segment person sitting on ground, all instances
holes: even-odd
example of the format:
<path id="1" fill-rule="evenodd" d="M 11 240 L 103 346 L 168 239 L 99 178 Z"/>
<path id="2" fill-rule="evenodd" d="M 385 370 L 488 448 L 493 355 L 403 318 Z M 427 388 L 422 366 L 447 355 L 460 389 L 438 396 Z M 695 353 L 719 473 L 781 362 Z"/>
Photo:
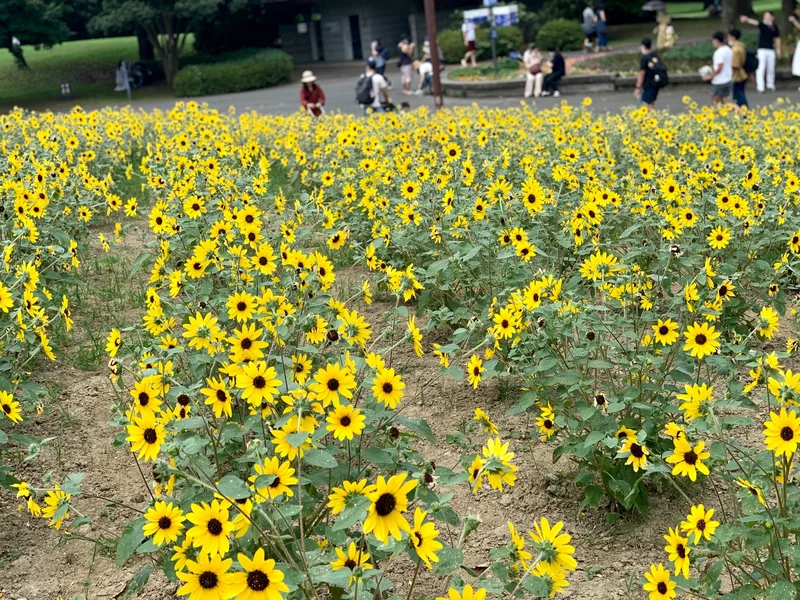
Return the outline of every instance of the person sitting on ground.
<path id="1" fill-rule="evenodd" d="M 301 81 L 302 85 L 300 92 L 300 99 L 301 105 L 315 117 L 319 117 L 323 112 L 323 107 L 325 103 L 325 97 L 322 88 L 315 83 L 317 79 L 311 70 L 307 70 L 302 73 Z"/>
<path id="2" fill-rule="evenodd" d="M 414 69 L 418 71 L 419 77 L 419 81 L 418 88 L 415 93 L 416 95 L 420 95 L 424 93 L 429 93 L 432 87 L 433 66 L 430 60 L 414 61 Z"/>
<path id="3" fill-rule="evenodd" d="M 711 74 L 705 76 L 703 80 L 711 83 L 711 101 L 713 106 L 727 103 L 732 91 L 733 73 L 733 50 L 726 44 L 725 35 L 722 31 L 717 31 L 712 36 L 712 43 L 715 49 L 713 56 L 713 70 Z"/>
<path id="4" fill-rule="evenodd" d="M 564 58 L 555 46 L 551 45 L 547 50 L 552 53 L 549 61 L 551 72 L 544 77 L 543 84 L 543 88 L 542 96 L 547 96 L 552 94 L 555 97 L 559 97 L 560 93 L 558 89 L 558 82 L 566 74 L 566 68 Z"/>
<path id="5" fill-rule="evenodd" d="M 542 93 L 542 84 L 545 77 L 542 68 L 543 56 L 535 44 L 529 44 L 523 56 L 523 61 L 526 71 L 526 81 L 524 93 L 524 97 L 528 99 L 532 95 L 538 98 Z"/>

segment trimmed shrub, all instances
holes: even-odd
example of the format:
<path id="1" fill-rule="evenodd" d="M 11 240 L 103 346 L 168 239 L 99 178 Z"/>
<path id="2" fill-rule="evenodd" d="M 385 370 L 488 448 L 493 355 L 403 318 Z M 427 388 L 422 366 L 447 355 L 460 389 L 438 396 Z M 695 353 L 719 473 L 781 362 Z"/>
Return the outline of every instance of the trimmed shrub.
<path id="1" fill-rule="evenodd" d="M 573 50 L 580 49 L 584 38 L 584 34 L 581 26 L 578 22 L 565 19 L 556 19 L 545 24 L 540 30 L 537 37 L 537 45 L 543 50 L 547 50 L 550 46 L 554 46 L 560 50 Z"/>
<path id="2" fill-rule="evenodd" d="M 463 57 L 466 50 L 460 29 L 450 29 L 439 32 L 438 41 L 446 63 L 458 63 Z M 523 35 L 519 28 L 514 26 L 498 28 L 498 37 L 496 41 L 497 56 L 506 56 L 510 51 L 520 50 L 523 45 Z M 486 60 L 491 59 L 491 41 L 489 35 L 489 28 L 483 26 L 476 29 L 476 47 L 478 60 Z"/>
<path id="3" fill-rule="evenodd" d="M 181 96 L 211 95 L 236 92 L 273 86 L 290 80 L 293 65 L 290 56 L 281 50 L 269 49 L 244 57 L 239 57 L 210 64 L 197 64 L 184 67 L 177 74 L 174 81 L 175 93 Z"/>

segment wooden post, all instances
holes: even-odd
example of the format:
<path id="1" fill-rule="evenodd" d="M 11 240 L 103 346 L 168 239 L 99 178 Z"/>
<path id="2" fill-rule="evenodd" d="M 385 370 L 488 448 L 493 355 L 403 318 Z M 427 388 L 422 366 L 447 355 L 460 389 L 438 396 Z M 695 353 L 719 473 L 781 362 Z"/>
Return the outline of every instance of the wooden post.
<path id="1" fill-rule="evenodd" d="M 443 104 L 443 98 L 440 74 L 440 64 L 437 40 L 437 31 L 435 9 L 435 0 L 424 0 L 424 8 L 427 32 L 430 46 L 431 58 L 433 69 L 433 82 L 434 104 L 436 109 L 442 108 Z"/>

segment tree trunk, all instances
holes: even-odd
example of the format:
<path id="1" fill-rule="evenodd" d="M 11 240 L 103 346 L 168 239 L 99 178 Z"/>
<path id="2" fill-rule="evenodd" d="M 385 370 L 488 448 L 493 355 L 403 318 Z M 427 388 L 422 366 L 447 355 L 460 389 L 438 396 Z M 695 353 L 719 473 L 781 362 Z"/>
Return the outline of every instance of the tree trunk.
<path id="1" fill-rule="evenodd" d="M 139 61 L 153 60 L 155 56 L 153 46 L 149 39 L 145 30 L 138 26 L 136 32 L 138 44 Z"/>
<path id="2" fill-rule="evenodd" d="M 740 15 L 742 14 L 753 17 L 755 14 L 752 3 L 752 0 L 738 0 L 737 5 L 738 3 L 738 10 Z"/>
<path id="3" fill-rule="evenodd" d="M 179 64 L 177 48 L 170 44 L 163 49 L 162 64 L 164 71 L 167 84 L 171 87 L 173 86 L 174 77 L 178 70 Z"/>
<path id="4" fill-rule="evenodd" d="M 721 26 L 724 31 L 729 31 L 730 29 L 739 27 L 740 5 L 740 0 L 722 0 Z"/>
<path id="5" fill-rule="evenodd" d="M 795 0 L 782 0 L 782 4 L 781 11 L 778 22 L 779 31 L 780 31 L 785 41 L 784 52 L 788 51 L 788 36 L 796 36 L 797 32 L 787 18 L 792 15 L 795 7 Z"/>

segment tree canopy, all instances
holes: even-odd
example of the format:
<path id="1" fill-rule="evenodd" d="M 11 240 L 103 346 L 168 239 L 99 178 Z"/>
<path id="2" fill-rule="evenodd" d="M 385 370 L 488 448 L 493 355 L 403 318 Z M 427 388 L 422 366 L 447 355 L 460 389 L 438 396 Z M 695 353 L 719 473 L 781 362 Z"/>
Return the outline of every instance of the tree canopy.
<path id="1" fill-rule="evenodd" d="M 179 56 L 184 47 L 188 33 L 196 26 L 216 15 L 223 0 L 103 0 L 101 12 L 89 21 L 89 30 L 96 33 L 119 33 L 137 26 L 143 28 L 162 63 L 167 81 L 171 85 L 179 66 Z"/>
<path id="2" fill-rule="evenodd" d="M 22 48 L 11 43 L 15 37 L 23 44 L 27 45 L 51 47 L 68 39 L 70 34 L 69 28 L 62 20 L 63 8 L 60 2 L 41 0 L 0 0 L 0 38 L 2 45 L 12 53 L 19 67 L 27 68 Z"/>

